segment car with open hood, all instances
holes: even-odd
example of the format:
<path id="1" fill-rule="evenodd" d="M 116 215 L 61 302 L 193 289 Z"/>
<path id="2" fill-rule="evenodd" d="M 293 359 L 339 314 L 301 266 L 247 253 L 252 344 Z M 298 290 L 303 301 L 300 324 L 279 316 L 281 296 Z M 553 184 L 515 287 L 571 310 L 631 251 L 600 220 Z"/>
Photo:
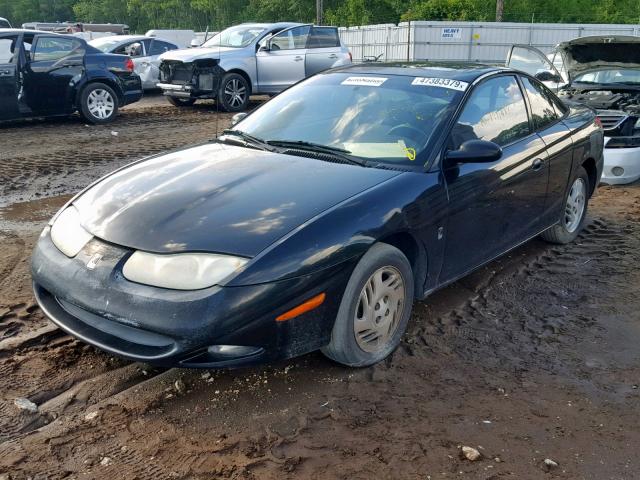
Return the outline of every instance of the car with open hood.
<path id="1" fill-rule="evenodd" d="M 581 106 L 567 107 L 536 79 L 510 69 L 452 64 L 366 64 L 322 72 L 274 97 L 210 142 L 139 160 L 104 177 L 69 201 L 42 232 L 31 259 L 35 297 L 47 316 L 67 332 L 108 352 L 159 365 L 208 368 L 235 366 L 284 359 L 321 349 L 327 356 L 345 365 L 364 366 L 383 360 L 397 347 L 409 321 L 414 299 L 421 299 L 537 235 L 556 243 L 572 242 L 583 227 L 588 204 L 602 173 L 602 132 L 591 109 Z"/>
<path id="2" fill-rule="evenodd" d="M 200 47 L 169 52 L 162 55 L 160 70 L 161 81 L 158 85 L 171 103 L 177 106 L 190 106 L 199 99 L 216 99 L 217 105 L 225 111 L 238 112 L 247 109 L 250 95 L 264 94 L 273 95 L 301 80 L 323 70 L 351 64 L 351 53 L 342 44 L 336 27 L 283 22 L 271 24 L 247 23 L 229 28 L 215 35 Z"/>
<path id="3" fill-rule="evenodd" d="M 567 102 L 579 102 L 595 109 L 605 131 L 605 146 L 603 183 L 614 184 L 626 184 L 640 179 L 640 37 L 630 36 L 588 36 L 561 43 L 548 56 L 531 46 L 515 45 L 511 48 L 507 61 L 508 66 L 524 71 L 534 76 L 556 91 L 561 99 Z"/>

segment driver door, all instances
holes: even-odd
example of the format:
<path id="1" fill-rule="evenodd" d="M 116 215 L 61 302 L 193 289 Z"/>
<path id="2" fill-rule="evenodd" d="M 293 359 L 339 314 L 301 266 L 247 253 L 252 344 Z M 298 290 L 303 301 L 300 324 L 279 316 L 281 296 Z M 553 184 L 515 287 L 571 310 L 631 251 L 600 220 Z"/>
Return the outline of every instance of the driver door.
<path id="1" fill-rule="evenodd" d="M 543 83 L 549 88 L 556 92 L 565 83 L 562 76 L 554 65 L 544 53 L 533 47 L 526 45 L 513 45 L 510 49 L 505 66 L 525 72 L 534 77 Z"/>
<path id="2" fill-rule="evenodd" d="M 80 39 L 66 37 L 39 35 L 34 38 L 29 57 L 24 72 L 24 79 L 25 101 L 34 113 L 49 114 L 63 114 L 71 111 L 74 101 L 72 97 L 73 91 L 71 85 L 74 78 L 79 78 L 84 72 L 85 43 Z"/>
<path id="3" fill-rule="evenodd" d="M 18 87 L 19 79 L 18 75 L 19 42 L 19 35 L 13 35 L 0 37 L 0 119 L 4 120 L 18 117 Z"/>
<path id="4" fill-rule="evenodd" d="M 310 30 L 310 25 L 303 25 L 284 30 L 271 37 L 266 44 L 260 47 L 256 55 L 259 88 L 261 92 L 277 93 L 305 78 L 306 45 Z"/>

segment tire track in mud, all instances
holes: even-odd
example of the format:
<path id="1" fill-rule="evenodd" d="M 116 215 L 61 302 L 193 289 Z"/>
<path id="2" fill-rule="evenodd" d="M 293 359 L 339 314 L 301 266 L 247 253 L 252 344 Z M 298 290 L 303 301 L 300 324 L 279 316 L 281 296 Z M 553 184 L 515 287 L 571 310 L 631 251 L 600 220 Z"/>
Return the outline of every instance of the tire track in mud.
<path id="1" fill-rule="evenodd" d="M 592 307 L 596 314 L 597 305 L 589 305 L 589 301 L 602 295 L 601 285 L 605 283 L 619 287 L 612 300 L 620 301 L 626 291 L 633 295 L 627 283 L 629 276 L 640 262 L 640 254 L 636 239 L 640 231 L 635 225 L 615 223 L 596 217 L 583 230 L 573 244 L 548 246 L 512 272 L 496 272 L 489 276 L 484 285 L 470 292 L 470 297 L 462 306 L 434 319 L 421 320 L 406 336 L 405 353 L 429 355 L 435 351 L 447 353 L 453 351 L 463 359 L 489 361 L 497 365 L 504 360 L 525 364 L 529 354 L 553 353 L 558 334 L 576 338 L 580 329 L 594 326 L 595 320 L 589 313 Z M 539 303 L 538 298 L 554 298 L 553 304 Z M 584 311 L 574 319 L 570 313 L 580 309 Z M 493 358 L 487 360 L 485 351 L 490 347 Z"/>

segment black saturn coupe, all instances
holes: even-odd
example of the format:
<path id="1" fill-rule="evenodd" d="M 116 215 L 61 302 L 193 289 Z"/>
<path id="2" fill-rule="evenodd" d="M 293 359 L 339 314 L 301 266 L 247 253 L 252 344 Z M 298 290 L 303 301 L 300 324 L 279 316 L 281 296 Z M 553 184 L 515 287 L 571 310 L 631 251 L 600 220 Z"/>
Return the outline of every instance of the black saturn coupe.
<path id="1" fill-rule="evenodd" d="M 292 87 L 240 120 L 222 135 L 210 142 L 135 162 L 99 180 L 72 199 L 45 227 L 34 251 L 32 267 L 35 295 L 42 309 L 59 327 L 82 340 L 117 355 L 158 365 L 190 367 L 230 367 L 288 358 L 319 349 L 332 359 L 348 366 L 366 366 L 382 360 L 397 347 L 410 317 L 413 303 L 537 235 L 556 243 L 572 242 L 583 226 L 589 200 L 602 173 L 603 133 L 596 115 L 586 107 L 565 105 L 536 79 L 511 69 L 451 64 L 355 65 L 319 74 Z"/>

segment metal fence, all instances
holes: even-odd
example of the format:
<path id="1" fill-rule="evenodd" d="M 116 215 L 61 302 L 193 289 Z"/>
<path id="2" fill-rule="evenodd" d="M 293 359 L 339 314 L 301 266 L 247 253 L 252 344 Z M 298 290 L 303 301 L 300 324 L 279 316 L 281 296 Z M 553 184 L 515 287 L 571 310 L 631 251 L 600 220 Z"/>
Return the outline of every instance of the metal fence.
<path id="1" fill-rule="evenodd" d="M 568 24 L 485 22 L 412 21 L 398 24 L 385 24 L 340 28 L 340 34 L 343 42 L 349 47 L 356 62 L 362 61 L 367 57 L 379 57 L 383 61 L 406 60 L 443 60 L 488 63 L 504 63 L 510 46 L 515 43 L 533 45 L 548 54 L 557 43 L 579 37 L 594 35 L 629 35 L 640 36 L 640 25 L 626 24 Z"/>

